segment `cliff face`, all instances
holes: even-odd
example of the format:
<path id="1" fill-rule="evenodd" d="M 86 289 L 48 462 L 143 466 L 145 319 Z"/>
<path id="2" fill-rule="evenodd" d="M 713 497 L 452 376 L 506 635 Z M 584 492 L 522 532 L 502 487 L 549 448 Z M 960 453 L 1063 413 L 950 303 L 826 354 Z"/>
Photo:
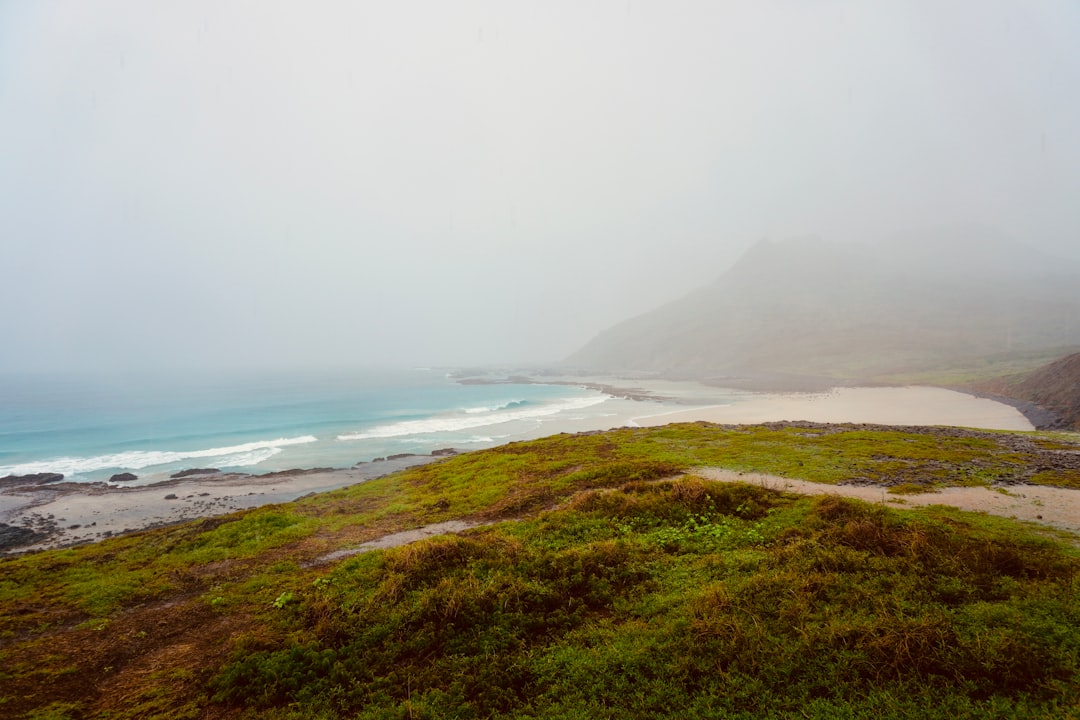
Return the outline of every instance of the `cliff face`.
<path id="1" fill-rule="evenodd" d="M 791 374 L 863 379 L 885 374 L 916 371 L 975 358 L 1080 344 L 1080 269 L 1029 253 L 1024 247 L 1001 240 L 961 237 L 893 241 L 879 246 L 837 244 L 819 241 L 760 242 L 717 281 L 667 305 L 606 330 L 566 361 L 581 369 L 642 370 L 702 376 Z"/>

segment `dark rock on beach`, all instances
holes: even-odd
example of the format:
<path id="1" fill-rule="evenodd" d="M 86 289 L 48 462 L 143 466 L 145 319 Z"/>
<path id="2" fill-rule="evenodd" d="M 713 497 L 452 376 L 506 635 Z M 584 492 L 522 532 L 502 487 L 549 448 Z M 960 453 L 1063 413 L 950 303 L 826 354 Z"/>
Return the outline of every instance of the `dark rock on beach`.
<path id="1" fill-rule="evenodd" d="M 47 535 L 28 528 L 18 527 L 0 523 L 0 550 L 5 550 L 33 544 L 46 539 Z"/>
<path id="2" fill-rule="evenodd" d="M 435 457 L 448 456 L 459 454 L 457 450 L 453 448 L 443 448 L 434 450 L 430 454 Z"/>
<path id="3" fill-rule="evenodd" d="M 138 479 L 138 476 L 132 473 L 128 472 L 114 474 L 110 478 L 110 482 L 128 482 L 133 481 Z"/>
<path id="4" fill-rule="evenodd" d="M 412 457 L 416 457 L 416 453 L 401 453 L 397 454 L 392 454 L 387 456 L 385 460 L 397 460 Z"/>
<path id="5" fill-rule="evenodd" d="M 264 478 L 271 478 L 280 477 L 284 478 L 323 473 L 332 472 L 335 468 L 327 467 L 305 468 L 307 469 L 296 468 L 259 474 L 255 477 Z"/>
<path id="6" fill-rule="evenodd" d="M 220 473 L 220 469 L 214 468 L 194 468 L 190 469 L 186 469 L 170 475 L 170 479 L 179 479 L 197 475 L 213 474 Z"/>
<path id="7" fill-rule="evenodd" d="M 64 479 L 64 475 L 59 473 L 34 473 L 36 474 L 16 475 L 8 475 L 0 479 L 0 487 L 10 487 L 24 485 L 38 485 L 58 482 Z"/>

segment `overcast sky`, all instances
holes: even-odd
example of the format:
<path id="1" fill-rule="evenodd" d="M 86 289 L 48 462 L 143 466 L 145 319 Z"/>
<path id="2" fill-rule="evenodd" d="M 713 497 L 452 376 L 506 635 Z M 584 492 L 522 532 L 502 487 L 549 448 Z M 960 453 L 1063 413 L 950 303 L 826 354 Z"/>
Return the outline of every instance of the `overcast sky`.
<path id="1" fill-rule="evenodd" d="M 714 279 L 757 239 L 813 235 L 840 241 L 875 239 L 916 227 L 963 224 L 991 227 L 1060 255 L 1080 257 L 1080 4 L 1072 0 L 913 1 L 546 2 L 141 2 L 0 0 L 0 369 L 187 365 L 447 364 L 559 360 L 606 327 Z"/>

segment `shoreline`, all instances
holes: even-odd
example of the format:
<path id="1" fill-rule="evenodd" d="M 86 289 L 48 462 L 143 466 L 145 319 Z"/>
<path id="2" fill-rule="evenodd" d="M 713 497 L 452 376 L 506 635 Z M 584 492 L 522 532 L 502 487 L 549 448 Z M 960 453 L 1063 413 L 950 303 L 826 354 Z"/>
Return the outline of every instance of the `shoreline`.
<path id="1" fill-rule="evenodd" d="M 193 475 L 131 486 L 103 482 L 81 483 L 68 481 L 0 487 L 0 554 L 11 554 L 83 544 L 139 530 L 220 515 L 253 507 L 289 502 L 307 494 L 323 492 L 373 479 L 422 463 L 431 462 L 458 451 L 443 449 L 428 455 L 406 455 L 356 464 L 350 467 L 297 469 L 255 474 L 232 472 Z M 595 376 L 576 380 L 566 377 L 531 381 L 587 387 L 635 402 L 655 402 L 657 412 L 565 422 L 544 432 L 592 432 L 619 426 L 643 426 L 702 421 L 728 425 L 801 420 L 817 422 L 915 426 L 950 425 L 988 429 L 1030 431 L 1035 428 L 1015 407 L 962 392 L 924 386 L 896 387 L 833 388 L 827 392 L 764 393 L 741 390 L 735 402 L 692 406 L 696 402 L 710 402 L 709 386 L 690 382 L 625 378 L 623 387 L 612 383 L 621 379 Z M 980 414 L 971 422 L 955 422 L 974 416 L 957 417 L 956 408 Z M 893 415 L 900 410 L 909 414 L 898 418 Z M 514 382 L 527 380 L 516 376 Z"/>
<path id="2" fill-rule="evenodd" d="M 246 509 L 289 502 L 301 497 L 375 479 L 406 468 L 439 460 L 445 456 L 415 456 L 394 461 L 363 464 L 367 467 L 287 471 L 260 475 L 229 474 L 203 475 L 135 488 L 100 487 L 41 487 L 26 490 L 27 495 L 0 494 L 5 505 L 22 498 L 17 508 L 1 507 L 8 520 L 16 519 L 12 528 L 26 528 L 42 534 L 34 543 L 0 548 L 0 554 L 8 556 L 86 544 L 139 531 L 224 515 Z M 939 505 L 1039 524 L 1080 535 L 1080 490 L 1022 483 L 1005 486 L 947 487 L 916 494 L 890 494 L 887 485 L 827 484 L 774 475 L 741 472 L 718 467 L 698 467 L 686 473 L 721 482 L 746 482 L 777 490 L 808 495 L 840 495 L 900 508 Z"/>
<path id="3" fill-rule="evenodd" d="M 943 386 L 947 389 L 985 399 L 1013 407 L 1019 412 L 1038 430 L 1069 430 L 1060 414 L 1030 401 L 968 387 L 962 386 L 949 387 Z"/>
<path id="4" fill-rule="evenodd" d="M 321 468 L 280 471 L 263 474 L 227 473 L 201 474 L 183 478 L 173 478 L 142 486 L 128 487 L 96 483 L 62 483 L 11 487 L 0 490 L 0 555 L 10 555 L 89 543 L 137 531 L 227 514 L 235 511 L 290 502 L 306 495 L 328 491 L 378 478 L 406 468 L 441 460 L 449 454 L 444 452 L 436 455 L 416 455 L 358 464 L 349 468 Z"/>

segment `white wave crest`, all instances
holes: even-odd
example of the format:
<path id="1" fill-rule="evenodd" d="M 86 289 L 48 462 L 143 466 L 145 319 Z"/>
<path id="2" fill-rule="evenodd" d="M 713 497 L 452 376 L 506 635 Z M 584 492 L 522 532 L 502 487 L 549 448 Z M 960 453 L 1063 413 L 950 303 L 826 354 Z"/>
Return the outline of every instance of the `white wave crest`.
<path id="1" fill-rule="evenodd" d="M 219 467 L 226 468 L 236 468 L 254 466 L 282 452 L 282 447 L 272 447 L 253 451 L 226 456 L 219 459 L 215 459 L 214 464 Z"/>
<path id="2" fill-rule="evenodd" d="M 475 414 L 495 412 L 507 409 L 524 406 L 529 404 L 526 399 L 508 401 L 499 405 L 489 406 L 482 406 L 466 408 L 463 411 L 468 414 Z"/>
<path id="3" fill-rule="evenodd" d="M 299 437 L 250 442 L 233 446 L 187 451 L 145 451 L 141 450 L 83 458 L 64 457 L 51 460 L 29 462 L 0 468 L 0 477 L 8 474 L 19 475 L 46 472 L 62 473 L 67 476 L 107 469 L 137 470 L 154 466 L 180 462 L 193 459 L 220 459 L 216 464 L 233 467 L 260 462 L 281 451 L 281 447 L 316 442 L 318 438 L 309 435 Z M 245 457 L 255 458 L 269 450 L 274 452 L 253 462 L 241 463 Z"/>
<path id="4" fill-rule="evenodd" d="M 442 416 L 419 420 L 412 420 L 379 426 L 363 432 L 338 435 L 337 439 L 342 441 L 399 437 L 411 435 L 442 432 L 456 432 L 464 430 L 520 420 L 541 418 L 569 411 L 581 410 L 607 401 L 611 396 L 604 395 L 597 397 L 593 396 L 587 397 L 573 398 L 550 404 L 503 411 L 484 415 L 468 414 Z"/>
<path id="5" fill-rule="evenodd" d="M 394 442 L 404 445 L 426 445 L 439 444 L 447 442 L 446 438 L 436 435 L 401 438 Z M 454 445 L 465 444 L 472 444 L 489 443 L 494 442 L 495 438 L 490 436 L 475 435 L 468 438 L 453 438 Z"/>

